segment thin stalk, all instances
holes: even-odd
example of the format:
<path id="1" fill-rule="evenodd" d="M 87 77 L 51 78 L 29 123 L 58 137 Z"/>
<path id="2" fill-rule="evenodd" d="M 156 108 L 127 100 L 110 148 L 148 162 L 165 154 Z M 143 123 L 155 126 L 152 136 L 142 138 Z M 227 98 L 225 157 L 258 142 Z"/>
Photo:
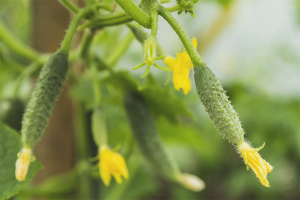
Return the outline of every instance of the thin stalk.
<path id="1" fill-rule="evenodd" d="M 94 64 L 92 67 L 91 73 L 92 73 L 93 86 L 94 98 L 95 103 L 95 107 L 97 107 L 101 105 L 101 95 L 100 88 L 100 84 L 98 80 L 97 71 L 97 69 Z"/>
<path id="2" fill-rule="evenodd" d="M 91 7 L 86 7 L 88 8 L 84 8 L 78 12 L 72 21 L 68 29 L 63 41 L 59 50 L 60 52 L 68 54 L 71 47 L 72 41 L 75 33 L 77 29 L 77 27 L 80 21 L 85 15 L 91 11 Z"/>
<path id="3" fill-rule="evenodd" d="M 83 106 L 81 103 L 76 103 L 75 112 L 76 110 L 75 117 L 75 132 L 77 152 L 77 160 L 80 166 L 80 169 L 81 173 L 79 177 L 79 198 L 82 199 L 90 199 L 90 192 L 91 184 L 88 175 L 88 171 L 85 169 L 89 168 L 89 163 L 85 162 L 89 157 L 90 154 L 88 142 L 87 125 L 85 113 Z"/>
<path id="4" fill-rule="evenodd" d="M 191 41 L 183 28 L 170 12 L 167 9 L 160 5 L 158 12 L 171 26 L 177 34 L 179 37 L 189 55 L 194 65 L 200 65 L 202 62 L 202 60 L 196 49 L 193 46 L 192 41 Z"/>
<path id="5" fill-rule="evenodd" d="M 145 40 L 149 37 L 149 35 L 142 27 L 131 24 L 127 24 L 128 27 L 132 32 L 135 36 L 138 41 L 142 44 L 143 44 Z M 156 53 L 156 55 L 160 57 L 161 56 L 165 56 L 164 50 L 162 48 L 159 44 L 157 44 Z"/>
<path id="6" fill-rule="evenodd" d="M 124 54 L 129 47 L 132 41 L 133 41 L 134 35 L 130 32 L 129 32 L 122 41 L 123 42 L 120 42 L 112 52 L 107 59 L 107 63 L 112 66 L 113 65 L 118 61 L 120 57 Z"/>
<path id="7" fill-rule="evenodd" d="M 128 15 L 124 12 L 117 12 L 119 13 L 115 13 L 99 16 L 92 20 L 78 27 L 78 30 L 82 30 L 86 28 L 94 28 L 92 29 L 98 28 L 102 28 L 106 26 L 113 26 L 127 23 L 133 21 L 133 19 Z M 167 10 L 169 9 L 168 7 Z"/>
<path id="8" fill-rule="evenodd" d="M 2 41 L 14 51 L 20 55 L 31 60 L 38 60 L 40 56 L 40 54 L 30 47 L 21 42 L 19 39 L 14 36 L 2 22 L 0 19 L 0 37 L 1 41 Z"/>
<path id="9" fill-rule="evenodd" d="M 78 13 L 80 9 L 74 4 L 72 2 L 68 0 L 59 0 L 60 3 L 64 5 L 67 9 L 76 14 Z"/>
<path id="10" fill-rule="evenodd" d="M 156 3 L 154 3 L 156 2 L 152 3 L 151 8 L 151 28 L 152 26 L 151 33 L 151 37 L 156 38 L 157 33 L 158 29 L 158 15 Z"/>
<path id="11" fill-rule="evenodd" d="M 101 28 L 107 26 L 111 26 L 118 25 L 130 22 L 133 20 L 124 12 L 121 13 L 111 14 L 104 16 L 102 16 L 98 17 L 94 20 L 86 23 L 78 27 L 78 30 L 82 30 L 86 28 Z"/>
<path id="12" fill-rule="evenodd" d="M 88 60 L 89 55 L 89 51 L 93 38 L 94 38 L 94 34 L 91 33 L 91 30 L 87 29 L 89 30 L 86 30 L 83 36 L 80 46 L 79 50 L 79 54 L 80 58 L 85 59 L 83 60 Z M 87 65 L 90 63 L 86 63 Z"/>
<path id="13" fill-rule="evenodd" d="M 169 10 L 167 11 L 172 12 L 181 10 L 181 8 L 178 4 L 174 6 L 166 9 Z"/>
<path id="14" fill-rule="evenodd" d="M 75 128 L 77 152 L 77 156 L 79 161 L 88 159 L 89 157 L 89 149 L 87 135 L 87 124 L 84 109 L 82 104 L 78 103 L 76 103 L 76 107 L 75 122 Z"/>
<path id="15" fill-rule="evenodd" d="M 116 0 L 116 1 L 120 6 L 130 17 L 141 25 L 145 27 L 146 28 L 151 28 L 151 21 L 150 16 L 141 9 L 131 0 Z"/>

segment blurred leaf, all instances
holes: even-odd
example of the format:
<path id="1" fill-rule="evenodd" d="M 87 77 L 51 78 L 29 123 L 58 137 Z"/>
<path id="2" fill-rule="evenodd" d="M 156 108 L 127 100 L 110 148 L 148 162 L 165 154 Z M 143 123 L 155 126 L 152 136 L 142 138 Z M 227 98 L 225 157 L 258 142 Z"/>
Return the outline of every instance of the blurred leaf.
<path id="1" fill-rule="evenodd" d="M 129 74 L 127 71 L 120 71 L 115 73 L 111 76 L 103 80 L 103 84 L 112 84 L 116 88 L 126 91 L 130 91 L 140 93 L 143 98 L 153 113 L 157 117 L 164 116 L 169 120 L 173 122 L 177 122 L 177 116 L 181 116 L 194 117 L 191 113 L 186 107 L 181 100 L 172 93 L 173 88 L 168 87 L 162 88 L 156 83 L 155 79 L 151 76 L 147 79 L 146 84 L 142 86 L 133 78 Z"/>
<path id="2" fill-rule="evenodd" d="M 27 184 L 40 169 L 42 169 L 42 165 L 37 161 L 32 162 L 30 165 L 27 176 L 25 181 L 20 182 L 16 180 L 15 175 L 15 163 L 17 159 L 17 155 L 21 148 L 22 147 L 21 142 L 21 136 L 16 132 L 7 126 L 0 122 L 0 159 L 1 157 L 0 170 L 0 199 L 7 199 L 14 195 L 18 193 L 19 190 Z"/>

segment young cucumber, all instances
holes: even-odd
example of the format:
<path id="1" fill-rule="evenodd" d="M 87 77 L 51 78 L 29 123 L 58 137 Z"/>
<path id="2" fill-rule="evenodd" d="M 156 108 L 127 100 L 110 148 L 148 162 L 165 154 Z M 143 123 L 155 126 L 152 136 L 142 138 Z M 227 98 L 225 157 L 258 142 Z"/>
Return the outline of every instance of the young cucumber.
<path id="1" fill-rule="evenodd" d="M 41 137 L 44 130 L 45 129 L 52 110 L 65 82 L 69 66 L 68 58 L 68 54 L 59 52 L 53 54 L 43 66 L 38 79 L 31 97 L 26 108 L 26 110 L 23 116 L 22 127 L 21 131 L 22 137 L 23 146 L 29 148 L 33 147 L 37 143 Z"/>
<path id="2" fill-rule="evenodd" d="M 149 162 L 152 166 L 159 174 L 168 179 L 177 182 L 179 179 L 181 174 L 180 170 L 174 161 L 169 157 L 163 144 L 160 138 L 153 118 L 150 112 L 144 102 L 142 98 L 136 94 L 132 93 L 128 93 L 125 98 L 125 106 L 127 113 L 131 126 L 133 134 L 143 155 Z"/>
<path id="3" fill-rule="evenodd" d="M 200 66 L 194 66 L 194 77 L 197 91 L 201 101 L 203 104 L 211 119 L 214 123 L 217 128 L 221 133 L 223 137 L 224 137 L 232 144 L 238 145 L 242 143 L 243 141 L 244 132 L 242 128 L 238 117 L 223 89 L 221 84 L 218 80 L 213 72 L 204 64 Z"/>

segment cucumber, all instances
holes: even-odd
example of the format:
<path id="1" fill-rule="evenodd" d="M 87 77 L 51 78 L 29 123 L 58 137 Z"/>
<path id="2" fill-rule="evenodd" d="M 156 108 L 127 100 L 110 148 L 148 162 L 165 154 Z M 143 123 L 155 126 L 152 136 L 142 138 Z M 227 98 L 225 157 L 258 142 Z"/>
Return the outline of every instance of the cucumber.
<path id="1" fill-rule="evenodd" d="M 209 115 L 211 120 L 213 121 L 217 129 L 220 131 L 222 136 L 227 139 L 230 143 L 234 145 L 238 145 L 243 142 L 244 134 L 239 118 L 237 114 L 233 108 L 221 84 L 213 73 L 204 63 L 198 66 L 194 66 L 194 78 L 196 86 L 197 92 L 201 101 Z"/>
<path id="2" fill-rule="evenodd" d="M 167 179 L 177 182 L 180 180 L 181 173 L 179 168 L 173 160 L 168 154 L 160 138 L 153 118 L 144 101 L 138 94 L 132 93 L 128 93 L 125 97 L 124 103 L 128 117 L 130 122 L 133 135 L 138 144 L 140 150 L 143 155 L 149 162 L 152 166 L 159 174 Z"/>
<path id="3" fill-rule="evenodd" d="M 24 147 L 30 148 L 34 146 L 40 139 L 45 129 L 52 110 L 65 82 L 67 73 L 69 67 L 68 54 L 60 52 L 57 52 L 53 54 L 43 66 L 36 84 L 23 116 L 21 132 L 22 136 L 22 142 Z"/>
<path id="4" fill-rule="evenodd" d="M 93 137 L 95 142 L 99 148 L 103 145 L 106 145 L 107 143 L 107 133 L 105 115 L 101 108 L 100 107 L 96 107 L 93 112 L 92 117 L 92 131 Z"/>

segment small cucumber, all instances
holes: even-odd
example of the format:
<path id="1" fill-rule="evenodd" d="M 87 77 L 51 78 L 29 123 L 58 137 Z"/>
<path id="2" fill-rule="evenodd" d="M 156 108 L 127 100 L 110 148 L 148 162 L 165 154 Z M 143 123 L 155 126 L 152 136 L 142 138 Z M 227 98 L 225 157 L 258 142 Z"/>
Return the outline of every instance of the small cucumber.
<path id="1" fill-rule="evenodd" d="M 157 172 L 164 177 L 170 180 L 177 182 L 179 181 L 181 174 L 179 167 L 175 163 L 168 154 L 160 138 L 153 118 L 144 101 L 141 97 L 136 94 L 132 93 L 128 93 L 125 98 L 125 106 L 134 136 L 143 155 Z"/>
<path id="2" fill-rule="evenodd" d="M 194 78 L 198 94 L 201 101 L 209 115 L 211 120 L 212 120 L 217 128 L 221 133 L 223 137 L 227 139 L 231 144 L 239 145 L 243 142 L 244 134 L 242 127 L 237 114 L 233 108 L 224 91 L 221 84 L 218 80 L 213 72 L 203 63 L 202 65 L 198 66 L 194 66 Z"/>
<path id="3" fill-rule="evenodd" d="M 43 66 L 36 84 L 23 116 L 22 127 L 21 132 L 22 136 L 22 140 L 24 147 L 32 148 L 40 139 L 45 129 L 52 110 L 65 82 L 69 66 L 68 58 L 68 54 L 59 52 L 53 54 Z"/>
<path id="4" fill-rule="evenodd" d="M 94 140 L 98 147 L 100 147 L 107 144 L 107 133 L 106 124 L 105 115 L 101 108 L 100 107 L 96 107 L 93 112 L 92 117 L 92 131 Z"/>

